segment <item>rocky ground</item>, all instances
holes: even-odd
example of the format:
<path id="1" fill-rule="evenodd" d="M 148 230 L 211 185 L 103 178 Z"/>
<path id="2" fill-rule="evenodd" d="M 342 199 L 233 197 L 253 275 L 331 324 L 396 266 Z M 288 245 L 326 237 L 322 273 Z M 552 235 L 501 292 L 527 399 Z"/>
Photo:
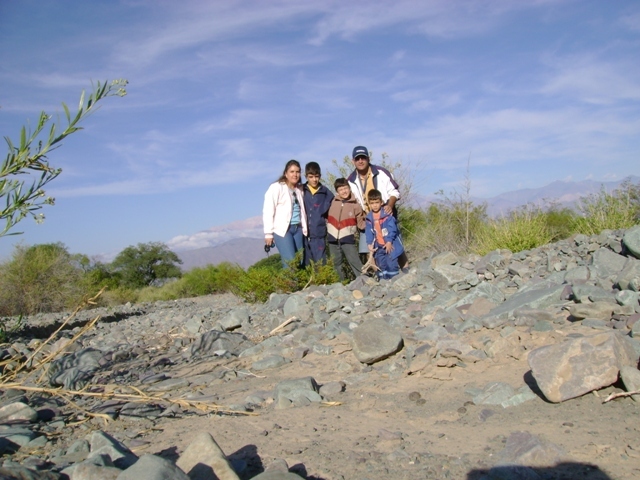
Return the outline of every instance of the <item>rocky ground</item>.
<path id="1" fill-rule="evenodd" d="M 411 266 L 410 272 L 380 284 L 364 276 L 349 285 L 316 286 L 292 295 L 273 295 L 266 304 L 249 305 L 230 295 L 81 311 L 51 343 L 42 343 L 69 314 L 48 314 L 25 319 L 20 335 L 0 350 L 4 372 L 0 383 L 0 478 L 143 479 L 417 479 L 421 478 L 484 479 L 628 479 L 640 477 L 640 395 L 631 395 L 606 401 L 610 394 L 639 390 L 640 318 L 640 226 L 625 232 L 608 232 L 592 237 L 581 236 L 526 252 L 495 251 L 484 257 L 459 258 L 447 252 Z M 88 322 L 99 315 L 99 322 L 82 333 Z"/>

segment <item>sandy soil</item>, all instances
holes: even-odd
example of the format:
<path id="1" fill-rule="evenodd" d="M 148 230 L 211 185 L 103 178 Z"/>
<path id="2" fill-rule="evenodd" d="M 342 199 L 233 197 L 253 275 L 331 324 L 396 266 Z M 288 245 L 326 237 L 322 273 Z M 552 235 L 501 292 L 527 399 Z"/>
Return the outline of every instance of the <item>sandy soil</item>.
<path id="1" fill-rule="evenodd" d="M 465 390 L 495 381 L 507 382 L 517 389 L 529 380 L 526 354 L 519 359 L 509 357 L 485 360 L 465 367 L 443 368 L 429 366 L 409 376 L 406 371 L 389 375 L 384 361 L 369 368 L 358 363 L 345 340 L 339 337 L 332 342 L 336 353 L 329 356 L 312 354 L 278 369 L 248 375 L 250 360 L 239 360 L 225 366 L 236 371 L 239 378 L 202 388 L 204 394 L 217 396 L 219 405 L 242 403 L 247 395 L 260 391 L 270 391 L 282 380 L 311 376 L 321 385 L 333 381 L 346 381 L 346 390 L 329 398 L 340 404 L 332 406 L 312 405 L 278 410 L 269 404 L 255 410 L 256 416 L 206 415 L 163 420 L 146 432 L 142 421 L 137 443 L 150 442 L 132 449 L 138 454 L 155 453 L 174 458 L 187 447 L 196 432 L 208 431 L 241 470 L 241 479 L 250 478 L 276 459 L 285 459 L 292 471 L 310 479 L 407 479 L 430 478 L 479 479 L 484 471 L 497 463 L 508 436 L 514 432 L 525 431 L 562 448 L 568 466 L 535 470 L 544 478 L 640 479 L 640 402 L 625 398 L 603 403 L 609 393 L 623 390 L 619 384 L 560 404 L 552 404 L 540 397 L 514 407 L 474 405 Z M 548 343 L 569 332 L 565 331 L 521 335 L 529 348 Z M 221 367 L 215 361 L 182 367 L 181 374 L 203 373 Z M 486 330 L 473 335 L 488 335 Z"/>

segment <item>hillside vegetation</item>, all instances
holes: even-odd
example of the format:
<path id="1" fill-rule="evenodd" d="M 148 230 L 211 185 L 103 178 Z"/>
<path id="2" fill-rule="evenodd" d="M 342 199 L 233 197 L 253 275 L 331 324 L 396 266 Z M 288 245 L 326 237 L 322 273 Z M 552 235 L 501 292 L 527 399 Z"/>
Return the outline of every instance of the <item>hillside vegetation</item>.
<path id="1" fill-rule="evenodd" d="M 100 298 L 103 305 L 177 299 L 218 293 L 231 292 L 250 302 L 263 302 L 274 292 L 293 292 L 313 284 L 330 284 L 339 280 L 331 265 L 312 265 L 304 269 L 282 268 L 279 255 L 271 255 L 245 270 L 237 265 L 226 263 L 193 269 L 183 274 L 178 267 L 180 259 L 162 243 L 153 242 L 125 248 L 110 264 L 92 263 L 86 255 L 72 254 L 60 243 L 16 247 L 11 258 L 0 265 L 0 317 L 27 315 L 43 312 L 61 311 L 74 307 L 84 297 L 94 294 L 104 286 L 108 291 Z M 627 183 L 612 192 L 601 191 L 582 199 L 575 210 L 560 208 L 552 204 L 545 208 L 523 206 L 500 218 L 492 219 L 487 216 L 486 207 L 461 199 L 446 199 L 423 210 L 404 207 L 400 211 L 400 221 L 410 260 L 414 262 L 446 250 L 460 255 L 473 254 L 482 255 L 497 249 L 507 249 L 516 252 L 530 249 L 580 233 L 592 235 L 608 229 L 613 230 L 629 228 L 638 222 L 640 211 L 640 186 Z"/>

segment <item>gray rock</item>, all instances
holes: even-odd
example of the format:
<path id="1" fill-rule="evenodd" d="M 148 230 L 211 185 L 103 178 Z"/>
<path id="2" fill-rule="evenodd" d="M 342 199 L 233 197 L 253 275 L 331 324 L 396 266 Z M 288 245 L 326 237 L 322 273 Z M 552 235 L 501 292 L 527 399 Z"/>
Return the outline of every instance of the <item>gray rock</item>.
<path id="1" fill-rule="evenodd" d="M 290 361 L 279 355 L 270 355 L 270 356 L 255 362 L 251 365 L 252 370 L 259 371 L 275 368 L 277 368 L 289 362 Z"/>
<path id="2" fill-rule="evenodd" d="M 360 325 L 353 331 L 352 342 L 353 352 L 357 359 L 362 363 L 371 364 L 389 357 L 402 349 L 403 345 L 403 340 L 400 334 L 384 320 L 376 318 L 366 321 Z"/>
<path id="3" fill-rule="evenodd" d="M 297 295 L 289 295 L 288 299 L 285 302 L 283 308 L 284 316 L 287 318 L 294 316 L 301 318 L 299 312 L 302 308 L 306 307 L 306 302 L 305 298 L 301 295 Z"/>
<path id="4" fill-rule="evenodd" d="M 504 293 L 496 286 L 487 282 L 481 282 L 466 295 L 453 305 L 456 307 L 468 304 L 473 304 L 477 299 L 482 298 L 486 299 L 495 305 L 494 307 L 505 301 Z"/>
<path id="5" fill-rule="evenodd" d="M 516 406 L 527 401 L 533 400 L 538 398 L 534 392 L 526 385 L 525 385 L 520 388 L 517 391 L 513 396 L 506 400 L 501 403 L 502 408 L 506 408 Z"/>
<path id="6" fill-rule="evenodd" d="M 344 391 L 345 383 L 341 381 L 333 381 L 322 385 L 319 390 L 320 395 L 324 397 L 329 396 L 336 395 Z"/>
<path id="7" fill-rule="evenodd" d="M 142 456 L 136 463 L 122 472 L 117 478 L 117 480 L 189 480 L 189 477 L 178 467 L 166 459 L 153 455 L 148 454 Z"/>
<path id="8" fill-rule="evenodd" d="M 415 329 L 414 336 L 417 340 L 424 341 L 436 341 L 440 339 L 449 337 L 449 332 L 445 328 L 440 325 L 433 322 L 426 322 L 423 327 L 419 327 Z"/>
<path id="9" fill-rule="evenodd" d="M 607 291 L 600 287 L 592 285 L 574 285 L 572 288 L 573 296 L 574 300 L 579 303 L 585 303 L 592 302 L 604 299 L 613 299 L 614 295 L 611 291 Z"/>
<path id="10" fill-rule="evenodd" d="M 34 422 L 38 420 L 38 415 L 36 411 L 25 403 L 19 402 L 14 402 L 0 408 L 0 423 L 7 423 L 13 421 L 21 421 Z"/>
<path id="11" fill-rule="evenodd" d="M 640 225 L 637 225 L 627 230 L 626 230 L 623 236 L 623 244 L 632 255 L 637 258 L 640 258 Z"/>
<path id="12" fill-rule="evenodd" d="M 218 320 L 218 324 L 226 331 L 230 331 L 241 327 L 245 323 L 249 322 L 250 317 L 249 310 L 244 307 L 234 309 L 227 315 L 222 318 L 223 319 Z"/>
<path id="13" fill-rule="evenodd" d="M 474 395 L 472 400 L 475 405 L 499 405 L 514 396 L 515 392 L 513 388 L 509 384 L 502 382 L 491 382 L 484 387 L 481 391 Z"/>
<path id="14" fill-rule="evenodd" d="M 100 360 L 104 357 L 102 352 L 93 348 L 86 348 L 77 352 L 64 356 L 53 361 L 48 371 L 50 384 L 53 386 L 62 386 L 66 389 L 71 390 L 78 390 L 83 388 L 92 378 L 94 374 L 101 366 Z"/>
<path id="15" fill-rule="evenodd" d="M 538 386 L 548 400 L 555 403 L 561 402 L 610 385 L 617 381 L 620 368 L 625 365 L 637 365 L 638 356 L 626 337 L 614 331 L 588 336 L 569 339 L 559 344 L 544 346 L 529 352 L 528 362 Z"/>
<path id="16" fill-rule="evenodd" d="M 564 451 L 557 445 L 543 441 L 537 437 L 527 432 L 514 432 L 508 438 L 504 450 L 499 453 L 498 465 L 524 465 L 536 467 L 552 466 L 562 461 L 565 455 Z"/>
<path id="17" fill-rule="evenodd" d="M 631 392 L 640 391 L 640 371 L 637 367 L 633 366 L 623 366 L 620 370 L 620 376 L 627 392 Z M 636 394 L 631 396 L 635 401 L 640 402 L 640 394 Z"/>
<path id="18" fill-rule="evenodd" d="M 303 399 L 305 399 L 310 402 L 319 402 L 322 400 L 318 392 L 319 390 L 318 385 L 312 377 L 303 377 L 303 378 L 281 381 L 276 387 L 274 391 L 274 396 L 277 402 L 283 402 L 285 399 L 284 405 L 288 406 L 290 402 L 297 402 Z"/>
<path id="19" fill-rule="evenodd" d="M 184 328 L 190 333 L 194 335 L 198 333 L 202 327 L 203 323 L 201 316 L 193 316 L 187 320 L 184 324 Z"/>
<path id="20" fill-rule="evenodd" d="M 636 292 L 640 290 L 640 260 L 630 257 L 626 259 L 626 261 L 622 270 L 617 276 L 616 283 L 621 290 L 632 290 Z"/>
<path id="21" fill-rule="evenodd" d="M 87 459 L 90 459 L 102 455 L 107 455 L 116 467 L 124 469 L 129 467 L 138 461 L 138 457 L 134 454 L 123 444 L 107 433 L 100 431 L 94 431 L 89 440 L 91 450 Z"/>
<path id="22" fill-rule="evenodd" d="M 564 282 L 570 284 L 581 283 L 585 282 L 591 278 L 591 272 L 588 266 L 579 266 L 566 271 L 564 277 Z"/>
<path id="23" fill-rule="evenodd" d="M 491 311 L 488 316 L 500 318 L 512 318 L 515 310 L 524 308 L 535 309 L 544 309 L 561 302 L 561 294 L 564 289 L 563 285 L 554 284 L 550 285 L 543 284 L 537 288 L 527 289 L 521 291 L 513 295 L 500 305 Z"/>
<path id="24" fill-rule="evenodd" d="M 552 313 L 545 310 L 522 308 L 514 311 L 514 318 L 516 326 L 533 326 L 542 321 L 550 322 L 554 322 L 554 317 Z"/>
<path id="25" fill-rule="evenodd" d="M 630 334 L 634 339 L 639 338 L 640 338 L 640 321 L 636 321 L 632 326 Z"/>
<path id="26" fill-rule="evenodd" d="M 616 293 L 615 298 L 619 305 L 626 306 L 632 306 L 634 307 L 638 306 L 639 300 L 639 293 L 634 291 L 628 290 L 623 290 Z"/>
<path id="27" fill-rule="evenodd" d="M 583 303 L 572 305 L 569 309 L 571 316 L 579 320 L 587 318 L 593 319 L 606 320 L 610 319 L 615 309 L 615 304 L 607 302 L 596 302 L 594 303 Z"/>
<path id="28" fill-rule="evenodd" d="M 5 480 L 61 480 L 66 477 L 56 473 L 43 471 L 37 471 L 27 468 L 19 466 L 13 466 L 11 467 L 0 467 L 0 479 Z"/>
<path id="29" fill-rule="evenodd" d="M 599 277 L 606 278 L 610 277 L 610 276 L 619 274 L 623 269 L 626 261 L 626 257 L 613 252 L 607 248 L 603 247 L 595 251 L 592 258 L 592 263 Z"/>
<path id="30" fill-rule="evenodd" d="M 252 480 L 300 480 L 303 478 L 291 472 L 269 471 L 265 471 L 252 478 Z"/>
<path id="31" fill-rule="evenodd" d="M 90 462 L 82 462 L 75 465 L 70 469 L 65 469 L 63 472 L 69 476 L 70 480 L 115 480 L 123 471 L 115 467 L 97 465 L 89 461 Z"/>
<path id="32" fill-rule="evenodd" d="M 476 274 L 463 268 L 452 265 L 439 265 L 432 270 L 434 271 L 433 278 L 436 285 L 439 289 L 444 290 L 460 282 L 466 282 L 472 284 L 474 281 L 476 284 L 478 279 Z"/>
<path id="33" fill-rule="evenodd" d="M 206 432 L 200 432 L 194 438 L 175 464 L 183 471 L 186 472 L 191 480 L 208 480 L 214 478 L 221 480 L 240 480 L 224 453 L 211 435 Z"/>
<path id="34" fill-rule="evenodd" d="M 430 265 L 432 269 L 442 266 L 448 266 L 455 265 L 459 260 L 458 256 L 452 252 L 446 251 L 448 252 L 443 252 L 434 256 L 431 260 Z"/>
<path id="35" fill-rule="evenodd" d="M 22 446 L 26 446 L 33 440 L 36 438 L 36 433 L 26 427 L 18 425 L 0 425 L 0 450 L 4 447 L 11 447 L 15 445 Z"/>
<path id="36" fill-rule="evenodd" d="M 254 346 L 244 335 L 235 333 L 223 332 L 216 330 L 212 330 L 197 337 L 189 349 L 189 357 L 206 356 L 214 355 L 218 351 L 225 350 L 235 355 L 239 355 L 244 349 Z"/>

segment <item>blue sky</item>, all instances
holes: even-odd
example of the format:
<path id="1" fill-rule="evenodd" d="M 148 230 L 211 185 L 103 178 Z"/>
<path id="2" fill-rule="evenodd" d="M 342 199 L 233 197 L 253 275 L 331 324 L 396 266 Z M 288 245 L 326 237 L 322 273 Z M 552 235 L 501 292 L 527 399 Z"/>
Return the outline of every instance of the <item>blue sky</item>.
<path id="1" fill-rule="evenodd" d="M 28 218 L 16 227 L 25 235 L 0 238 L 0 257 L 8 256 L 17 242 L 32 244 L 61 241 L 74 253 L 109 255 L 141 242 L 163 241 L 177 248 L 198 247 L 213 242 L 215 227 L 260 215 L 265 189 L 279 176 L 287 160 L 317 161 L 325 170 L 361 143 L 374 152 L 374 163 L 383 152 L 412 171 L 416 190 L 425 194 L 455 188 L 462 181 L 469 158 L 473 196 L 488 197 L 511 190 L 542 186 L 555 180 L 614 180 L 638 173 L 640 145 L 640 5 L 638 1 L 565 0 L 283 1 L 41 0 L 0 1 L 0 133 L 16 140 L 24 122 L 34 122 L 41 110 L 60 114 L 62 102 L 76 106 L 81 91 L 97 80 L 125 78 L 130 81 L 126 98 L 111 98 L 49 157 L 51 164 L 64 170 L 46 191 L 56 198 L 56 205 L 43 210 L 47 220 L 39 226 Z"/>

